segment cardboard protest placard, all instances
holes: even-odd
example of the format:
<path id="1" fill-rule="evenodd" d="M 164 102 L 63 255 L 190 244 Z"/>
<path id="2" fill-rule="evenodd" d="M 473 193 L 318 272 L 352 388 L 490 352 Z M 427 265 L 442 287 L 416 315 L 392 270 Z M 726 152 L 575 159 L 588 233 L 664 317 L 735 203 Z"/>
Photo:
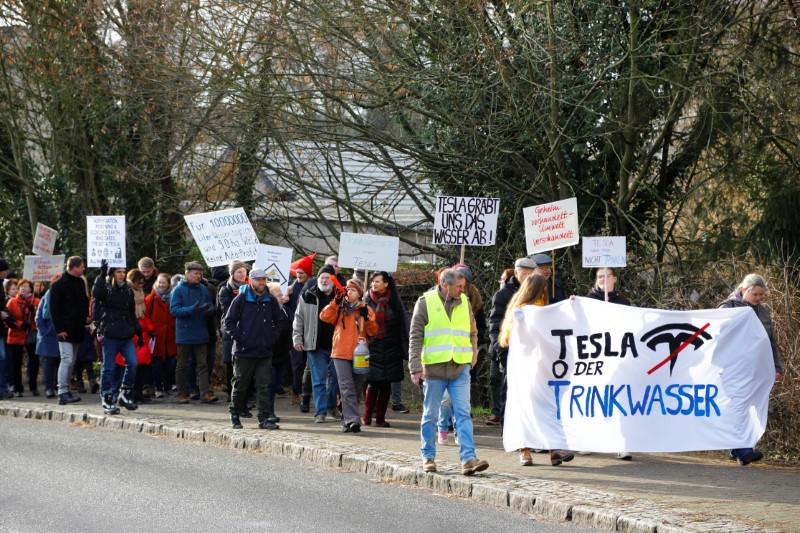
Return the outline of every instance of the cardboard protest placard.
<path id="1" fill-rule="evenodd" d="M 118 267 L 126 268 L 126 241 L 125 216 L 87 216 L 87 267 L 99 267 L 101 260 L 105 259 L 110 267 L 114 268 Z"/>
<path id="2" fill-rule="evenodd" d="M 47 256 L 52 255 L 55 247 L 56 240 L 58 235 L 57 231 L 41 223 L 37 223 L 36 231 L 32 250 L 35 255 L 40 256 Z"/>
<path id="3" fill-rule="evenodd" d="M 257 259 L 259 240 L 243 208 L 230 209 L 183 216 L 206 262 L 209 267 L 228 265 L 232 260 L 249 261 Z"/>
<path id="4" fill-rule="evenodd" d="M 529 255 L 574 245 L 579 242 L 579 224 L 577 206 L 577 201 L 575 197 L 555 202 L 527 207 L 523 211 L 525 227 L 526 247 Z"/>
<path id="5" fill-rule="evenodd" d="M 280 283 L 282 293 L 286 294 L 288 288 L 289 276 L 289 270 L 292 260 L 293 249 L 289 248 L 262 244 L 259 244 L 257 255 L 253 268 L 259 268 L 265 270 L 268 282 L 273 282 Z"/>
<path id="6" fill-rule="evenodd" d="M 340 239 L 338 262 L 340 267 L 357 269 L 361 270 L 395 272 L 397 268 L 399 252 L 399 238 L 397 237 L 341 232 Z"/>
<path id="7" fill-rule="evenodd" d="M 33 282 L 44 281 L 49 281 L 55 275 L 59 274 L 63 271 L 65 264 L 65 255 L 54 255 L 34 256 L 26 255 L 24 260 L 23 277 Z"/>
<path id="8" fill-rule="evenodd" d="M 582 262 L 584 268 L 609 267 L 626 267 L 626 240 L 625 236 L 601 237 L 582 237 L 583 258 Z"/>
<path id="9" fill-rule="evenodd" d="M 497 223 L 500 202 L 499 198 L 463 197 L 439 196 L 436 200 L 436 208 L 434 221 L 433 238 L 434 244 L 479 246 L 490 246 L 495 244 Z"/>

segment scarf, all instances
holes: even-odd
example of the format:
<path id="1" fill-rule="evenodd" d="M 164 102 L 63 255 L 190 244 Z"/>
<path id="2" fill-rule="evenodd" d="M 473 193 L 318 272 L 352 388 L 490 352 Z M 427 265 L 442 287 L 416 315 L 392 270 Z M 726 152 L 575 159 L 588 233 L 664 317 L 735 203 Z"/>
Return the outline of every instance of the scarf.
<path id="1" fill-rule="evenodd" d="M 145 298 L 144 291 L 140 289 L 139 290 L 133 289 L 133 293 L 135 305 L 135 315 L 137 320 L 142 318 L 145 314 L 146 307 L 145 306 Z"/>
<path id="2" fill-rule="evenodd" d="M 161 290 L 154 286 L 153 291 L 157 294 L 163 303 L 169 305 L 169 303 L 171 292 L 169 289 L 165 291 L 161 291 Z"/>
<path id="3" fill-rule="evenodd" d="M 243 283 L 238 282 L 231 277 L 227 282 L 229 287 L 232 291 L 233 297 L 235 298 L 239 294 L 241 287 L 245 284 Z"/>
<path id="4" fill-rule="evenodd" d="M 391 295 L 389 291 L 387 290 L 381 293 L 370 290 L 369 293 L 371 300 L 375 302 L 376 306 L 374 310 L 375 318 L 378 328 L 375 338 L 382 339 L 386 337 L 387 330 L 386 325 L 387 317 L 389 310 L 389 303 Z"/>

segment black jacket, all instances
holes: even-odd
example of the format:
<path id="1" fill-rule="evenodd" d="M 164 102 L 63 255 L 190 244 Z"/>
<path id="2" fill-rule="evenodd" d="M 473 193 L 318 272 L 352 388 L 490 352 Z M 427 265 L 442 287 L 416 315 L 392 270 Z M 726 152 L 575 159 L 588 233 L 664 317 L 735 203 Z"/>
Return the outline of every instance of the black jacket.
<path id="1" fill-rule="evenodd" d="M 492 304 L 488 319 L 489 326 L 490 354 L 497 360 L 504 361 L 507 354 L 507 348 L 502 348 L 498 342 L 501 326 L 510 300 L 520 287 L 520 283 L 513 276 L 508 279 L 503 287 L 496 292 L 492 300 Z"/>
<path id="2" fill-rule="evenodd" d="M 67 332 L 66 342 L 79 343 L 83 340 L 89 309 L 89 301 L 86 291 L 86 286 L 82 278 L 70 275 L 67 271 L 53 284 L 50 290 L 50 303 L 51 317 L 56 333 Z"/>
<path id="3" fill-rule="evenodd" d="M 239 291 L 244 287 L 244 283 L 238 289 L 233 286 L 231 281 L 229 278 L 219 289 L 217 295 L 217 316 L 220 323 L 222 325 L 226 314 L 235 297 L 239 294 Z M 223 327 L 222 334 L 223 340 L 229 340 L 230 338 L 224 330 Z"/>
<path id="4" fill-rule="evenodd" d="M 369 350 L 370 354 L 368 382 L 372 383 L 389 382 L 398 382 L 403 380 L 405 364 L 404 360 L 408 358 L 409 332 L 409 320 L 403 304 L 399 299 L 399 293 L 393 292 L 386 315 L 385 332 L 384 338 L 370 337 L 369 342 Z M 370 296 L 366 302 L 374 311 L 377 307 L 377 303 Z"/>
<path id="5" fill-rule="evenodd" d="M 612 291 L 608 293 L 608 301 L 611 303 L 630 306 L 631 304 L 629 300 L 623 296 L 617 291 Z M 605 295 L 604 291 L 598 288 L 594 288 L 586 295 L 588 298 L 597 299 L 595 300 L 605 301 Z"/>
<path id="6" fill-rule="evenodd" d="M 266 291 L 262 296 L 257 296 L 249 285 L 244 285 L 229 307 L 224 319 L 224 332 L 233 339 L 232 356 L 246 358 L 266 358 L 271 357 L 273 348 L 278 341 L 283 330 L 288 327 L 288 320 L 286 315 L 281 309 L 279 303 Z"/>
<path id="7" fill-rule="evenodd" d="M 100 334 L 113 339 L 128 339 L 141 334 L 141 330 L 135 315 L 135 302 L 132 288 L 127 282 L 121 286 L 113 282 L 109 284 L 104 276 L 98 276 L 95 281 L 92 294 L 96 302 L 102 306 L 102 311 L 95 316 L 98 318 Z"/>

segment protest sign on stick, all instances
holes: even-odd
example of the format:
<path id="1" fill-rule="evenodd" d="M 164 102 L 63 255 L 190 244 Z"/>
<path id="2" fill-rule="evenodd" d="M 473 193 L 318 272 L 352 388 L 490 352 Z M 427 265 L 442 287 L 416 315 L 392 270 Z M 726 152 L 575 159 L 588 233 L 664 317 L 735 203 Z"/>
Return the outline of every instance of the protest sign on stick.
<path id="1" fill-rule="evenodd" d="M 24 260 L 23 277 L 33 282 L 48 281 L 55 275 L 59 274 L 63 271 L 65 263 L 65 255 L 50 255 L 36 256 L 26 255 Z"/>
<path id="2" fill-rule="evenodd" d="M 575 197 L 555 202 L 527 207 L 523 209 L 527 253 L 530 255 L 575 245 L 579 242 L 579 224 L 577 206 L 577 200 Z"/>
<path id="3" fill-rule="evenodd" d="M 500 199 L 496 198 L 464 197 L 438 196 L 436 200 L 436 208 L 434 221 L 433 238 L 434 244 L 472 246 L 490 246 L 495 244 Z"/>
<path id="4" fill-rule="evenodd" d="M 118 267 L 126 268 L 126 249 L 125 216 L 87 216 L 87 267 L 99 267 L 101 260 L 105 259 L 110 267 L 114 268 Z"/>
<path id="5" fill-rule="evenodd" d="M 626 238 L 623 236 L 609 236 L 585 237 L 582 238 L 582 263 L 584 268 L 595 268 L 610 267 L 614 268 L 626 266 Z M 608 301 L 608 287 L 604 280 L 604 290 L 605 300 Z"/>
<path id="6" fill-rule="evenodd" d="M 196 243 L 206 263 L 210 267 L 228 265 L 232 260 L 251 261 L 257 258 L 259 240 L 243 208 L 234 208 L 225 210 L 189 215 L 185 215 L 184 218 Z"/>
<path id="7" fill-rule="evenodd" d="M 338 262 L 341 267 L 370 271 L 385 271 L 391 273 L 397 270 L 399 251 L 399 237 L 342 232 L 340 236 Z"/>
<path id="8" fill-rule="evenodd" d="M 261 244 L 259 244 L 256 259 L 253 268 L 259 268 L 265 270 L 268 282 L 275 282 L 280 284 L 282 293 L 286 294 L 288 288 L 289 276 L 289 271 L 292 260 L 292 254 L 293 250 L 290 248 Z"/>
<path id="9" fill-rule="evenodd" d="M 58 233 L 55 229 L 49 227 L 41 223 L 37 223 L 36 231 L 32 250 L 35 256 L 48 256 L 53 254 Z"/>

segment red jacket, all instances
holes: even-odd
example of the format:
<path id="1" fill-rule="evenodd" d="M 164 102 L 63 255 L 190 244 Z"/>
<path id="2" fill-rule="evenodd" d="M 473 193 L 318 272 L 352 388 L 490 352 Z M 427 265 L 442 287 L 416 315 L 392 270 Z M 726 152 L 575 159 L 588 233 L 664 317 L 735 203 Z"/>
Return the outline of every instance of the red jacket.
<path id="1" fill-rule="evenodd" d="M 161 298 L 154 290 L 145 297 L 145 316 L 149 319 L 152 324 L 152 329 L 155 333 L 155 346 L 153 352 L 153 356 L 161 358 L 177 356 L 177 350 L 175 332 L 175 319 L 170 313 L 168 304 L 163 302 Z"/>
<path id="2" fill-rule="evenodd" d="M 7 344 L 12 345 L 23 345 L 27 344 L 28 333 L 36 331 L 35 317 L 39 302 L 39 298 L 32 296 L 26 300 L 18 295 L 10 300 L 7 305 L 7 310 L 13 322 L 13 326 L 9 328 L 7 336 Z M 23 323 L 28 322 L 28 329 L 23 329 Z"/>

